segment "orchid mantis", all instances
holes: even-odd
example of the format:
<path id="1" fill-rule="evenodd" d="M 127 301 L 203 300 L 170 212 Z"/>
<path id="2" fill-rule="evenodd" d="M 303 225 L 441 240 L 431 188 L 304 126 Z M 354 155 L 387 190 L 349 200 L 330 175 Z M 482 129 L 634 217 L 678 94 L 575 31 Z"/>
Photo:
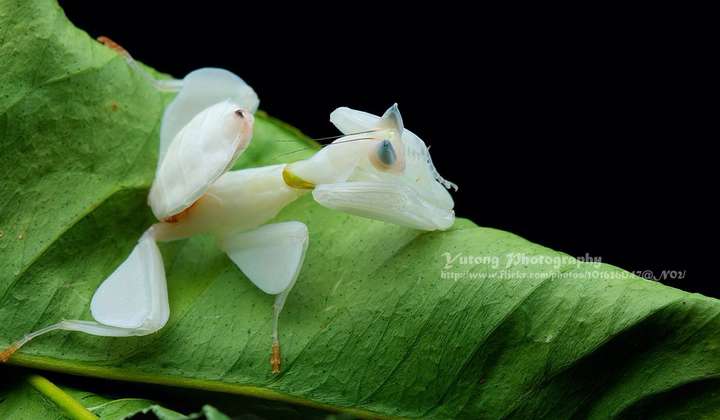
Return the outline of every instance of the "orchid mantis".
<path id="1" fill-rule="evenodd" d="M 27 335 L 14 344 L 0 356 L 5 361 L 20 347 L 36 337 L 54 330 L 78 331 L 99 336 L 140 336 L 154 333 L 166 325 L 170 314 L 163 261 L 156 242 L 182 239 L 205 233 L 212 233 L 220 247 L 254 285 L 264 292 L 275 296 L 272 317 L 271 369 L 274 374 L 280 372 L 281 358 L 278 324 L 284 304 L 300 273 L 308 244 L 308 228 L 300 221 L 266 224 L 287 205 L 309 192 L 320 205 L 344 212 L 423 230 L 445 230 L 454 223 L 453 201 L 447 189 L 458 187 L 440 177 L 433 165 L 427 148 L 420 138 L 404 128 L 399 110 L 394 104 L 381 117 L 343 107 L 331 112 L 330 120 L 344 135 L 326 146 L 310 158 L 292 163 L 232 171 L 228 171 L 250 142 L 258 99 L 251 87 L 232 73 L 219 69 L 202 69 L 192 72 L 182 80 L 156 80 L 142 68 L 120 47 L 105 38 L 105 43 L 123 54 L 131 65 L 160 90 L 179 92 L 167 108 L 162 119 L 159 159 L 148 202 L 158 221 L 145 232 L 129 256 L 96 290 L 90 305 L 94 321 L 64 320 Z"/>

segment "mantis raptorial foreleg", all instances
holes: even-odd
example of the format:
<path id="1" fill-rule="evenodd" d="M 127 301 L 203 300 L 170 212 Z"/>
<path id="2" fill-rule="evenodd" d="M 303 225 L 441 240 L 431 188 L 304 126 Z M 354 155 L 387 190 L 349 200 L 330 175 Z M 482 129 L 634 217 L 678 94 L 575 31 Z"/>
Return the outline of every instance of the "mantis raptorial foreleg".
<path id="1" fill-rule="evenodd" d="M 454 215 L 445 209 L 439 209 L 428 204 L 418 193 L 408 186 L 398 183 L 357 181 L 322 185 L 313 189 L 313 199 L 325 207 L 360 216 L 380 220 L 399 225 L 424 230 L 448 229 L 454 221 Z"/>

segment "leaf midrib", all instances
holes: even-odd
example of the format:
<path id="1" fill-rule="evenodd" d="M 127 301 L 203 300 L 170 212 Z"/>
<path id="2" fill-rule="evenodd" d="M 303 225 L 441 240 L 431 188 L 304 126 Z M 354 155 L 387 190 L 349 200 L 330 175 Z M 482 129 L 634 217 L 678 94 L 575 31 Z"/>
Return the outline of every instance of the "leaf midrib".
<path id="1" fill-rule="evenodd" d="M 370 410 L 322 403 L 288 394 L 272 389 L 249 385 L 241 385 L 212 380 L 188 378 L 172 375 L 159 375 L 134 372 L 123 369 L 101 366 L 89 366 L 73 361 L 67 361 L 44 356 L 37 356 L 25 354 L 16 354 L 9 363 L 19 366 L 34 368 L 57 372 L 75 374 L 105 379 L 147 383 L 161 385 L 177 386 L 187 388 L 228 393 L 270 400 L 286 402 L 329 411 L 345 413 L 368 419 L 398 419 L 403 417 L 391 416 Z"/>

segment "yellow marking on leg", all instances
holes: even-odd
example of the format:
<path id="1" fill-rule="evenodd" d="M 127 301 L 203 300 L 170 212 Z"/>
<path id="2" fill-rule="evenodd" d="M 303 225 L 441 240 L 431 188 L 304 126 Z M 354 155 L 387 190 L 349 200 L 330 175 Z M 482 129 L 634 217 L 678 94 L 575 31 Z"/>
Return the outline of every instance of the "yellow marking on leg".
<path id="1" fill-rule="evenodd" d="M 291 172 L 286 164 L 283 170 L 282 174 L 284 182 L 289 186 L 293 188 L 302 189 L 314 189 L 316 185 L 311 182 L 307 181 L 296 175 Z"/>

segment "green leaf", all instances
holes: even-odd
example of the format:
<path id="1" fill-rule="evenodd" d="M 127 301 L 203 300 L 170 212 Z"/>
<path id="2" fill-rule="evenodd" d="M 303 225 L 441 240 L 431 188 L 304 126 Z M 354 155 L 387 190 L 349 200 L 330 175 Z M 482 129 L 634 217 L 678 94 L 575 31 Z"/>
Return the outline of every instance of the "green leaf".
<path id="1" fill-rule="evenodd" d="M 498 418 L 643 416 L 662 403 L 663 415 L 718 416 L 720 360 L 719 301 L 645 281 L 612 266 L 551 261 L 563 255 L 510 234 L 461 220 L 448 232 L 424 233 L 332 212 L 317 205 L 307 196 L 283 211 L 278 220 L 300 220 L 307 224 L 312 235 L 305 266 L 280 321 L 285 371 L 274 377 L 269 368 L 271 298 L 256 290 L 206 236 L 164 245 L 172 314 L 169 325 L 153 336 L 125 339 L 93 337 L 76 333 L 52 333 L 30 344 L 10 361 L 16 364 L 77 374 L 222 391 L 333 409 L 362 416 Z M 71 25 L 52 1 L 0 0 L 0 172 L 0 345 L 6 345 L 30 331 L 63 319 L 90 319 L 89 302 L 95 288 L 127 255 L 152 218 L 145 202 L 157 155 L 158 124 L 169 97 L 155 91 L 114 53 Z M 260 113 L 253 143 L 237 166 L 248 167 L 307 157 L 316 147 L 295 130 Z M 486 264 L 484 258 L 504 257 L 513 252 L 550 261 Z M 447 269 L 445 253 L 478 257 L 477 261 Z M 492 196 L 480 199 L 492 206 Z"/>
<path id="2" fill-rule="evenodd" d="M 63 384 L 59 387 L 95 414 L 102 418 L 121 418 L 129 414 L 152 413 L 155 417 L 168 418 L 198 418 L 225 419 L 227 415 L 232 418 L 247 418 L 288 420 L 299 419 L 314 420 L 353 419 L 346 415 L 336 416 L 325 411 L 299 405 L 232 394 L 214 392 L 149 384 L 132 384 L 116 381 L 111 381 L 56 374 L 51 374 L 50 381 Z M 199 413 L 184 416 L 178 412 L 199 411 Z"/>
<path id="3" fill-rule="evenodd" d="M 140 414 L 153 414 L 158 420 L 193 420 L 197 419 L 218 420 L 229 420 L 229 418 L 213 407 L 208 405 L 203 406 L 201 413 L 185 415 L 163 407 L 150 400 L 139 398 L 126 398 L 114 399 L 105 397 L 71 387 L 58 385 L 44 377 L 34 374 L 21 374 L 3 369 L 5 380 L 0 387 L 0 418 L 16 420 L 29 419 L 66 419 L 89 420 L 97 419 L 110 420 L 122 420 Z"/>
<path id="4" fill-rule="evenodd" d="M 82 405 L 89 411 L 96 416 L 104 420 L 122 420 L 140 414 L 152 413 L 158 418 L 162 420 L 184 420 L 193 417 L 193 414 L 189 417 L 179 413 L 162 407 L 158 405 L 153 401 L 147 399 L 130 397 L 113 399 L 94 394 L 94 393 L 70 387 L 61 386 L 62 391 Z"/>

